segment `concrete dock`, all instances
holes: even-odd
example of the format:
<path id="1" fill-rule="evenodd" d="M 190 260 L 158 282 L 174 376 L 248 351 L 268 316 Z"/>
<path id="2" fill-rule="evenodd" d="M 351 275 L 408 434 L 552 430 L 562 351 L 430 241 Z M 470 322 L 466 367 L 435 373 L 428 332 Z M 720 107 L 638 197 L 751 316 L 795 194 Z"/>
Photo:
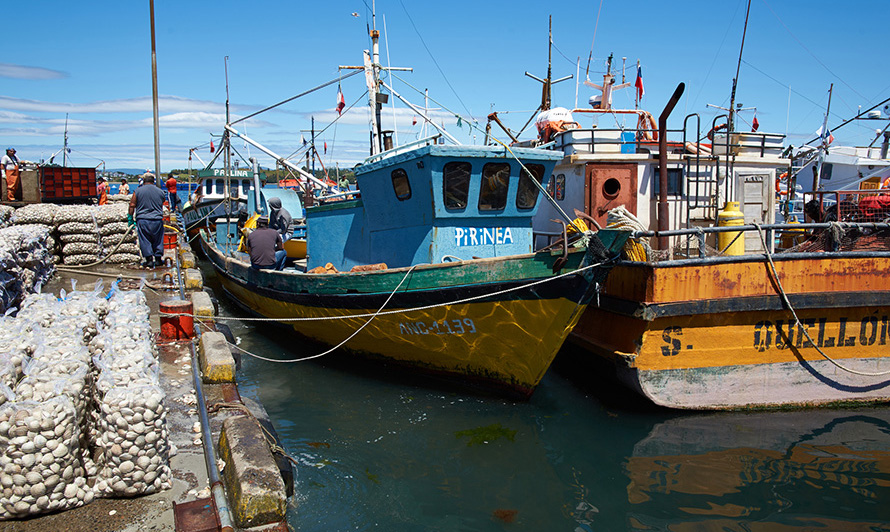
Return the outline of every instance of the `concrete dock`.
<path id="1" fill-rule="evenodd" d="M 242 400 L 238 392 L 235 371 L 236 364 L 224 334 L 216 330 L 212 320 L 215 313 L 213 299 L 204 289 L 200 271 L 195 269 L 195 257 L 187 250 L 171 249 L 165 252 L 171 263 L 179 258 L 181 275 L 172 267 L 147 270 L 131 265 L 99 265 L 83 271 L 60 270 L 42 291 L 58 294 L 61 289 L 70 290 L 72 279 L 78 279 L 78 287 L 91 286 L 101 277 L 107 285 L 117 278 L 124 289 L 137 289 L 145 279 L 144 291 L 151 313 L 152 330 L 158 332 L 158 353 L 161 386 L 166 394 L 167 422 L 171 452 L 172 488 L 150 495 L 135 498 L 113 499 L 98 498 L 80 508 L 18 520 L 0 521 L 0 531 L 118 531 L 289 530 L 284 520 L 288 491 L 293 491 L 293 475 L 285 480 L 277 463 L 287 463 L 286 459 L 271 453 L 269 441 L 274 432 L 261 406 L 248 399 Z M 206 409 L 210 411 L 209 426 L 216 465 L 221 481 L 226 517 L 215 519 L 209 477 L 194 377 L 195 370 L 200 372 Z M 195 337 L 166 338 L 161 334 L 162 322 L 180 319 L 158 311 L 165 302 L 181 299 L 179 282 L 186 286 L 185 301 L 193 309 Z M 198 360 L 201 368 L 192 367 L 193 360 Z M 233 528 L 225 528 L 228 518 Z"/>

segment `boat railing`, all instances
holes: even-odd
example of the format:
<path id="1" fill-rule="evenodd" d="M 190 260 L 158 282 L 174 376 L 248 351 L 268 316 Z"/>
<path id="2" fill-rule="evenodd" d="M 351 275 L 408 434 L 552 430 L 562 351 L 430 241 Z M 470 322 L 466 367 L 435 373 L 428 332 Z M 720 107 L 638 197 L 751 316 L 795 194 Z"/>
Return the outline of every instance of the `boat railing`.
<path id="1" fill-rule="evenodd" d="M 665 237 L 687 242 L 691 240 L 698 245 L 685 244 L 677 246 L 678 250 L 685 250 L 684 258 L 701 258 L 717 256 L 726 256 L 726 252 L 739 238 L 744 239 L 746 233 L 762 232 L 763 240 L 772 252 L 779 255 L 795 252 L 868 251 L 890 252 L 890 238 L 877 240 L 869 243 L 866 247 L 854 247 L 844 250 L 840 249 L 838 236 L 832 232 L 839 228 L 843 234 L 857 232 L 857 236 L 865 236 L 878 231 L 890 230 L 890 218 L 885 218 L 881 221 L 869 222 L 830 222 L 784 223 L 756 225 L 752 224 L 732 226 L 699 227 L 661 231 L 634 231 L 630 237 L 637 241 L 641 239 Z M 709 237 L 712 242 L 714 235 L 722 234 L 736 234 L 722 250 L 708 246 Z M 814 244 L 820 239 L 827 239 L 832 242 L 822 248 Z M 763 254 L 764 249 L 746 250 L 744 255 Z M 672 260 L 672 256 L 661 260 Z"/>
<path id="2" fill-rule="evenodd" d="M 379 161 L 386 158 L 424 146 L 429 145 L 438 144 L 442 134 L 436 134 L 425 138 L 410 142 L 372 156 L 366 158 L 362 164 L 364 165 Z"/>

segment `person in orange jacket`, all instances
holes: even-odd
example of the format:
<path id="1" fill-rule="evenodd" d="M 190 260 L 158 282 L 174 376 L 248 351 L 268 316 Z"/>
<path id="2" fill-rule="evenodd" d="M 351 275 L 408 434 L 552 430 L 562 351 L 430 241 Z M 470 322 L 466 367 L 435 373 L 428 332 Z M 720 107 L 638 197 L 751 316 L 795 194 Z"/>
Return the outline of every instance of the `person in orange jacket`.
<path id="1" fill-rule="evenodd" d="M 16 150 L 10 146 L 6 151 L 6 153 L 0 160 L 0 165 L 5 173 L 7 181 L 7 201 L 17 201 L 18 194 L 20 186 L 20 162 L 15 154 Z"/>

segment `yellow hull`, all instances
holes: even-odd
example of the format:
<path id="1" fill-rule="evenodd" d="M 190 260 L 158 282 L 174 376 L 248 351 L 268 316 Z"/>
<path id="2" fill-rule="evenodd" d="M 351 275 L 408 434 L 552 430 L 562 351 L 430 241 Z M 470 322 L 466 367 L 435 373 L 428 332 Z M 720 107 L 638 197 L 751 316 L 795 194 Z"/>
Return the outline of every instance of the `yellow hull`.
<path id="1" fill-rule="evenodd" d="M 890 397 L 890 293 L 882 290 L 890 273 L 890 259 L 834 260 L 801 259 L 777 264 L 782 282 L 801 323 L 784 306 L 758 263 L 744 262 L 663 267 L 616 267 L 606 282 L 606 294 L 599 308 L 589 307 L 572 334 L 572 339 L 615 364 L 621 379 L 658 404 L 670 407 L 704 409 L 885 401 Z M 639 297 L 629 301 L 612 294 Z"/>
<path id="2" fill-rule="evenodd" d="M 237 281 L 221 276 L 223 286 L 239 303 L 256 313 L 269 318 L 318 318 L 313 320 L 291 322 L 296 333 L 328 345 L 338 345 L 367 323 L 356 336 L 348 340 L 344 346 L 348 351 L 420 367 L 432 372 L 458 375 L 487 384 L 505 385 L 523 395 L 529 395 L 541 380 L 567 336 L 586 306 L 564 298 L 484 301 L 449 305 L 403 313 L 381 314 L 369 321 L 368 317 L 336 319 L 340 316 L 373 314 L 377 309 L 337 308 L 302 305 L 264 296 Z M 386 312 L 400 309 L 387 307 Z"/>

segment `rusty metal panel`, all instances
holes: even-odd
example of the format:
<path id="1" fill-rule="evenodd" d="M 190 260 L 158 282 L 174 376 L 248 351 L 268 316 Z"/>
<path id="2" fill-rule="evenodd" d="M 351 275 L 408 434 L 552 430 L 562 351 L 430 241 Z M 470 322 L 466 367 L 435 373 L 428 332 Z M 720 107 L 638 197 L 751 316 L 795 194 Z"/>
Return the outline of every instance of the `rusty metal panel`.
<path id="1" fill-rule="evenodd" d="M 176 502 L 173 503 L 174 515 L 174 528 L 176 532 L 218 532 L 222 529 L 218 518 L 217 509 L 212 498 L 204 498 L 177 504 Z"/>
<path id="2" fill-rule="evenodd" d="M 601 226 L 606 227 L 607 211 L 619 206 L 624 206 L 630 212 L 635 215 L 637 211 L 636 207 L 637 187 L 637 164 L 589 163 L 586 166 L 585 205 L 585 212 L 596 220 Z"/>

